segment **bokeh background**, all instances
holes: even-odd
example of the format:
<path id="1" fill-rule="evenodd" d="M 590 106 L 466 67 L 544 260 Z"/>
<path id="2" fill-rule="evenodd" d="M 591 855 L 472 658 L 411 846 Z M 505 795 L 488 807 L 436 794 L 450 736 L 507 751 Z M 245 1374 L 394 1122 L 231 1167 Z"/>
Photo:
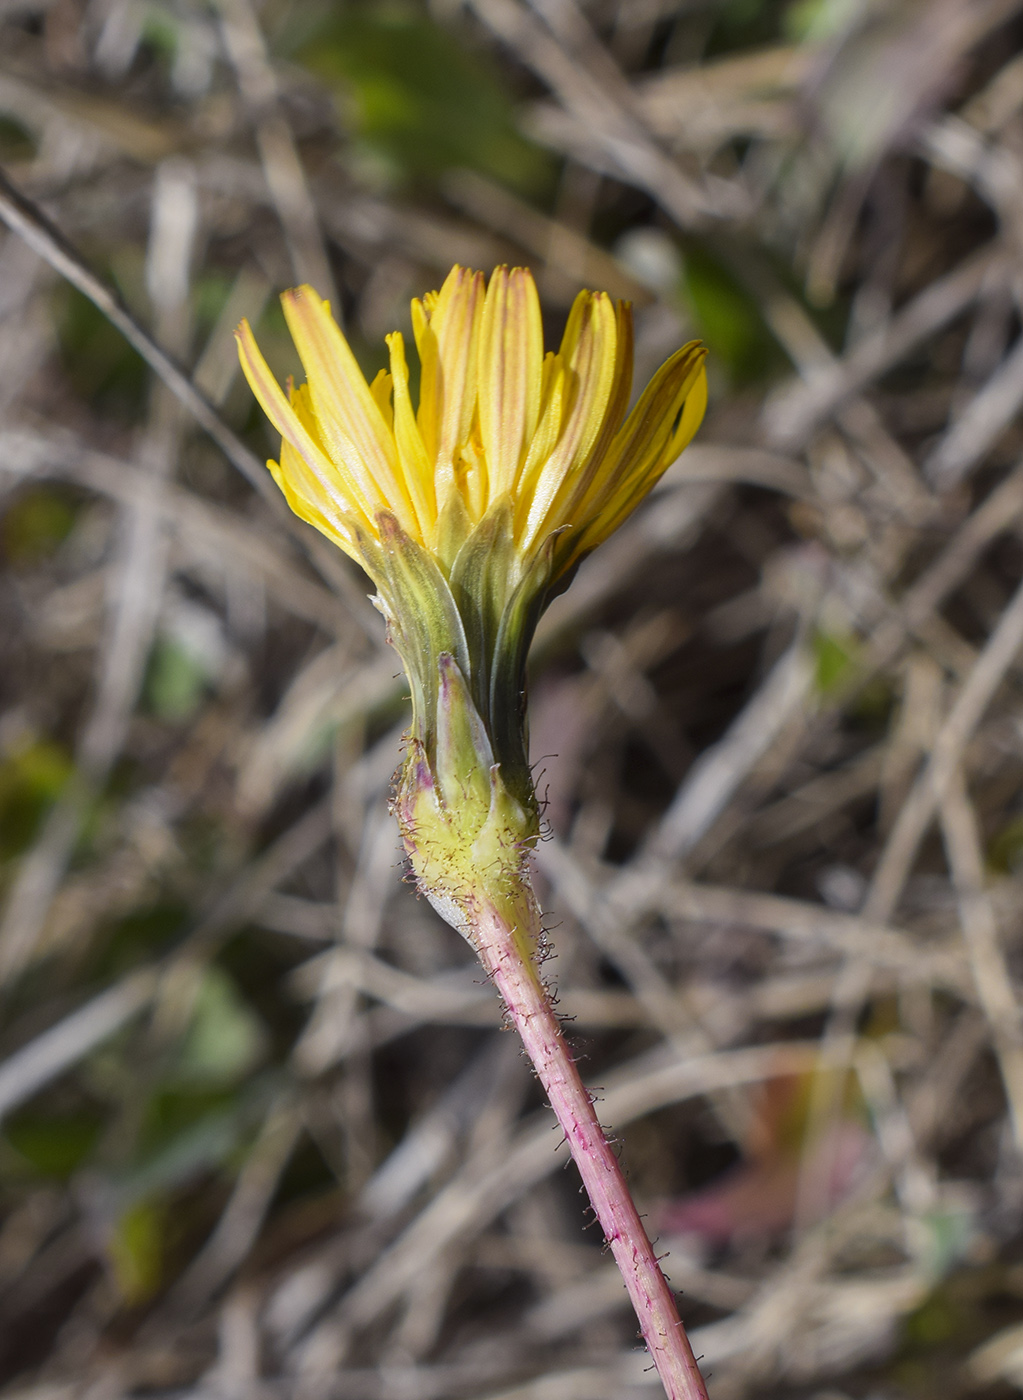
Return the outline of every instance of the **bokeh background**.
<path id="1" fill-rule="evenodd" d="M 247 315 L 281 376 L 298 369 L 275 294 L 302 279 L 329 295 L 368 374 L 383 365 L 383 338 L 454 263 L 533 267 L 553 344 L 579 286 L 601 287 L 635 304 L 638 382 L 687 337 L 710 345 L 711 409 L 698 441 L 542 621 L 531 674 L 532 737 L 548 827 L 536 859 L 562 1013 L 675 1285 L 716 1400 L 1006 1399 L 1023 1388 L 1023 709 L 1023 337 L 1023 4 L 1009 0 L 6 0 L 0 6 L 0 166 L 41 214 L 1 192 L 0 344 L 0 1382 L 16 1400 L 307 1400 L 654 1400 L 659 1390 L 538 1088 L 469 950 L 406 885 L 386 801 L 406 715 L 404 686 L 359 572 L 281 510 L 259 464 L 278 447 L 237 372 L 231 328 Z M 111 288 L 144 332 L 133 348 L 94 301 Z M 179 363 L 218 416 L 179 396 Z"/>

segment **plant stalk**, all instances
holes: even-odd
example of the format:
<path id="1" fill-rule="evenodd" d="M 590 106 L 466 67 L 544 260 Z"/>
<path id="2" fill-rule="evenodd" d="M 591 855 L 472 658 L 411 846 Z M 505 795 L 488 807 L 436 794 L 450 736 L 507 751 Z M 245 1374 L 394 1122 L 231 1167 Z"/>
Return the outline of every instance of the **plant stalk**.
<path id="1" fill-rule="evenodd" d="M 519 930 L 491 906 L 481 907 L 472 932 L 478 955 L 506 1006 L 561 1125 L 595 1213 L 621 1273 L 645 1341 L 669 1400 L 707 1400 L 706 1388 L 669 1287 L 637 1211 L 616 1156 L 598 1120 L 589 1094 L 584 1086 L 537 968 L 522 946 L 533 945 L 539 933 L 539 911 L 532 896 L 528 902 L 535 924 L 534 930 Z"/>

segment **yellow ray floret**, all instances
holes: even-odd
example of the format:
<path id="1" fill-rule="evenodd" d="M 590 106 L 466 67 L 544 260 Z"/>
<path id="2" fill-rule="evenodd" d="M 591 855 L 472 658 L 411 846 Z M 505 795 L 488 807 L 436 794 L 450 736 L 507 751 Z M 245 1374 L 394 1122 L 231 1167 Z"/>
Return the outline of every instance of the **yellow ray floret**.
<path id="1" fill-rule="evenodd" d="M 412 303 L 413 330 L 421 366 L 419 408 L 413 410 L 403 336 L 388 336 L 391 366 L 368 385 L 327 304 L 307 285 L 283 294 L 285 316 L 307 375 L 307 383 L 285 395 L 270 371 L 246 321 L 237 330 L 241 363 L 250 386 L 283 440 L 280 462 L 268 464 L 293 510 L 362 562 L 361 539 L 380 540 L 379 512 L 389 512 L 410 537 L 445 564 L 454 546 L 497 505 L 510 505 L 516 548 L 528 559 L 557 532 L 556 573 L 563 573 L 621 524 L 693 437 L 706 407 L 705 351 L 697 341 L 685 345 L 660 367 L 628 417 L 633 347 L 631 309 L 600 292 L 581 291 L 574 302 L 558 353 L 544 356 L 540 308 L 533 276 L 525 269 L 497 268 L 486 287 L 482 274 L 455 266 L 440 290 Z"/>

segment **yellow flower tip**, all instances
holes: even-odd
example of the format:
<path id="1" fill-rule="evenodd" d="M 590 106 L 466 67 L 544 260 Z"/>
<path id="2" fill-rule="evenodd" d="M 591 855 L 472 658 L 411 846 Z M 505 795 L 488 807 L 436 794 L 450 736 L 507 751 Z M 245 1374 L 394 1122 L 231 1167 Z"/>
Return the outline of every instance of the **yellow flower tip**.
<path id="1" fill-rule="evenodd" d="M 285 309 L 298 307 L 311 304 L 325 311 L 328 316 L 331 315 L 329 302 L 323 299 L 311 284 L 302 284 L 297 287 L 288 289 L 281 294 L 280 301 Z"/>
<path id="2" fill-rule="evenodd" d="M 626 518 L 692 437 L 706 409 L 705 349 L 693 341 L 662 365 L 628 417 L 633 345 L 631 307 L 599 291 L 580 291 L 570 312 L 560 349 L 545 356 L 539 300 L 533 276 L 527 268 L 498 266 L 487 283 L 481 273 L 456 264 L 439 288 L 412 302 L 412 324 L 421 366 L 419 405 L 410 402 L 404 339 L 398 331 L 387 337 L 391 366 L 368 384 L 326 302 L 308 285 L 288 290 L 280 300 L 308 380 L 283 392 L 266 364 L 247 320 L 236 331 L 242 370 L 265 412 L 288 446 L 274 477 L 289 484 L 288 501 L 304 500 L 303 515 L 335 539 L 346 512 L 352 515 L 351 537 L 380 537 L 376 516 L 386 510 L 413 541 L 448 567 L 465 537 L 510 499 L 513 544 L 525 568 L 556 534 L 555 574 L 563 573 Z"/>

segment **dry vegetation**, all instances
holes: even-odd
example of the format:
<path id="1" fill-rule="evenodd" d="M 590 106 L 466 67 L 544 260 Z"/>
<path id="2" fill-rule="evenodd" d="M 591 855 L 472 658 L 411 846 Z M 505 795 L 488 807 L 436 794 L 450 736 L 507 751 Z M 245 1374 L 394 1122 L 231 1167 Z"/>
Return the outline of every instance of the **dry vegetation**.
<path id="1" fill-rule="evenodd" d="M 303 278 L 329 291 L 368 370 L 380 364 L 382 336 L 453 263 L 529 262 L 541 282 L 553 340 L 578 286 L 603 286 L 637 305 L 639 376 L 694 331 L 712 347 L 713 405 L 698 443 L 545 617 L 535 649 L 531 724 L 550 830 L 537 858 L 562 1009 L 669 1265 L 715 1397 L 1008 1397 L 1023 1378 L 1023 1043 L 1017 979 L 1023 950 L 1023 435 L 1023 19 L 1019 0 L 434 0 L 433 5 L 173 0 L 7 0 L 0 8 L 0 158 L 16 189 L 1 194 L 0 461 L 0 882 L 0 1378 L 18 1400 L 295 1396 L 297 1400 L 619 1400 L 657 1395 L 615 1270 L 594 1239 L 549 1114 L 469 951 L 404 884 L 386 798 L 403 724 L 403 686 L 357 572 L 281 509 L 260 462 L 275 447 L 236 372 L 230 329 L 248 314 L 282 373 L 294 366 L 273 293 Z M 114 287 L 135 321 L 94 308 Z"/>

